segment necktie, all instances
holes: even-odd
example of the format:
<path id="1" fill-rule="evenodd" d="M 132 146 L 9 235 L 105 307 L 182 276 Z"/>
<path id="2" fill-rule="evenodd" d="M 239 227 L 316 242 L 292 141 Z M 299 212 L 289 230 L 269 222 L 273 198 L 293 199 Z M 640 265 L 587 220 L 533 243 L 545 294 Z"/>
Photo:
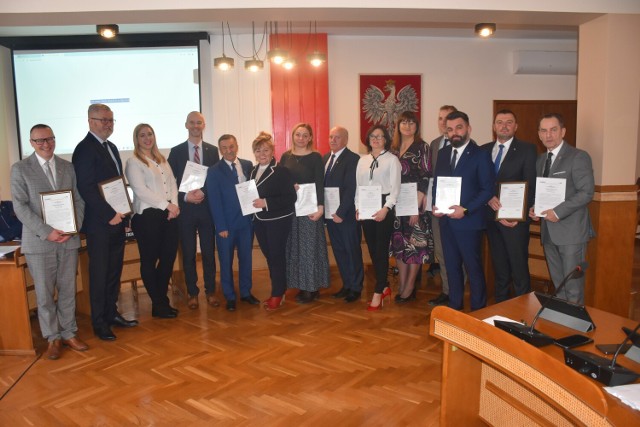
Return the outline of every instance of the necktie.
<path id="1" fill-rule="evenodd" d="M 543 177 L 548 177 L 550 173 L 550 169 L 552 162 L 552 158 L 553 154 L 552 152 L 548 152 L 547 159 L 546 159 L 543 173 Z"/>
<path id="2" fill-rule="evenodd" d="M 445 138 L 444 140 L 443 147 L 441 148 L 446 148 L 449 144 L 450 142 L 448 138 Z"/>
<path id="3" fill-rule="evenodd" d="M 239 177 L 238 172 L 236 168 L 236 164 L 234 161 L 231 165 L 232 172 L 236 180 L 236 182 L 239 182 Z"/>
<path id="4" fill-rule="evenodd" d="M 45 173 L 53 189 L 56 189 L 56 185 L 50 165 L 50 161 L 46 161 L 44 165 L 45 165 Z"/>
<path id="5" fill-rule="evenodd" d="M 455 170 L 457 160 L 457 156 L 458 152 L 457 149 L 454 149 L 453 152 L 453 156 L 452 158 L 450 168 L 451 166 L 451 171 Z"/>
<path id="6" fill-rule="evenodd" d="M 193 161 L 198 164 L 200 164 L 199 146 L 198 145 L 194 145 L 194 152 Z"/>
<path id="7" fill-rule="evenodd" d="M 503 144 L 499 144 L 499 149 L 498 153 L 494 162 L 495 171 L 496 175 L 498 174 L 500 167 L 501 160 L 503 155 L 503 150 L 504 146 Z"/>
<path id="8" fill-rule="evenodd" d="M 118 171 L 118 173 L 120 173 L 120 169 L 117 162 L 115 157 L 113 153 L 109 147 L 108 142 L 106 139 L 103 143 L 103 145 L 106 150 L 112 159 Z"/>
<path id="9" fill-rule="evenodd" d="M 333 166 L 335 158 L 335 154 L 332 154 L 327 169 L 325 173 L 324 182 L 326 186 L 326 182 L 329 175 Z"/>

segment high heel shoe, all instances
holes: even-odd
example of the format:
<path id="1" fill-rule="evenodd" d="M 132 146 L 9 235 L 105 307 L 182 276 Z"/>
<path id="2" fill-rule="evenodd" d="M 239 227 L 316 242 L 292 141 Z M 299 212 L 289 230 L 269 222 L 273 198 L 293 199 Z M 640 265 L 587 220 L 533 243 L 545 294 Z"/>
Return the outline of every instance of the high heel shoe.
<path id="1" fill-rule="evenodd" d="M 384 290 L 382 294 L 381 293 L 381 298 L 379 304 L 375 306 L 373 304 L 372 306 L 372 301 L 369 301 L 367 308 L 367 311 L 378 311 L 382 309 L 384 304 L 384 298 L 387 296 L 391 297 L 390 296 L 390 289 L 388 293 L 387 294 Z M 386 288 L 384 289 L 388 289 L 390 288 Z"/>
<path id="2" fill-rule="evenodd" d="M 382 300 L 386 299 L 384 298 L 389 298 L 389 303 L 391 300 L 391 288 L 387 286 L 388 287 L 385 287 L 382 293 Z"/>
<path id="3" fill-rule="evenodd" d="M 267 311 L 272 311 L 276 310 L 280 308 L 284 302 L 284 295 L 283 295 L 279 297 L 273 297 L 273 296 L 263 302 L 263 305 Z"/>

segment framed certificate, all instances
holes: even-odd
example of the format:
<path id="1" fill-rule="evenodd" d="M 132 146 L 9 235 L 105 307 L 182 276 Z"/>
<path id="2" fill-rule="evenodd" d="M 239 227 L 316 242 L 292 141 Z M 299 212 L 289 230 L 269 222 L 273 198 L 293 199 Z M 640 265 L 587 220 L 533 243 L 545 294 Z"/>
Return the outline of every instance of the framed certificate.
<path id="1" fill-rule="evenodd" d="M 98 186 L 103 197 L 112 208 L 117 212 L 121 214 L 127 215 L 132 213 L 132 210 L 130 198 L 124 182 L 123 176 L 118 176 L 118 177 L 100 182 Z"/>
<path id="2" fill-rule="evenodd" d="M 42 212 L 44 222 L 55 229 L 63 232 L 63 234 L 78 234 L 76 215 L 72 191 L 70 190 L 46 192 L 40 193 L 41 198 Z"/>
<path id="3" fill-rule="evenodd" d="M 526 204 L 528 189 L 528 183 L 523 181 L 524 182 L 506 182 L 500 183 L 498 197 L 500 201 L 501 207 L 496 213 L 495 221 L 504 220 L 523 222 L 526 220 Z"/>

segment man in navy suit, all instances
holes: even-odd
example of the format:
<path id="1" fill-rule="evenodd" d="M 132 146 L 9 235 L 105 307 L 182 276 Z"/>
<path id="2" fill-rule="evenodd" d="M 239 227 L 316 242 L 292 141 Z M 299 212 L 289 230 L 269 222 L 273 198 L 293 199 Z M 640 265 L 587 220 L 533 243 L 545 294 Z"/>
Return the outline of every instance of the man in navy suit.
<path id="1" fill-rule="evenodd" d="M 471 129 L 468 116 L 463 112 L 458 111 L 448 114 L 446 121 L 446 131 L 451 145 L 439 151 L 439 160 L 436 167 L 433 191 L 434 197 L 433 205 L 434 215 L 440 218 L 441 235 L 449 282 L 449 307 L 459 310 L 463 309 L 464 284 L 463 263 L 468 275 L 471 291 L 471 310 L 476 310 L 486 306 L 486 286 L 481 259 L 481 246 L 482 232 L 486 227 L 486 205 L 493 195 L 495 180 L 495 173 L 489 152 L 480 148 L 470 137 Z M 460 205 L 440 207 L 436 204 L 439 181 L 443 177 L 462 177 Z M 450 213 L 445 214 L 448 209 Z"/>
<path id="2" fill-rule="evenodd" d="M 253 236 L 252 215 L 243 216 L 236 190 L 236 184 L 246 181 L 249 176 L 253 165 L 250 161 L 237 158 L 238 146 L 235 136 L 228 134 L 223 134 L 218 141 L 218 146 L 224 160 L 209 168 L 206 184 L 208 202 L 215 226 L 220 268 L 220 280 L 228 311 L 236 310 L 236 294 L 234 289 L 233 268 L 234 249 L 237 249 L 239 265 L 239 289 L 242 301 L 255 305 L 259 305 L 259 300 L 252 295 L 252 246 Z"/>
<path id="3" fill-rule="evenodd" d="M 197 286 L 196 253 L 197 236 L 199 236 L 203 268 L 204 286 L 208 304 L 217 308 L 219 303 L 215 296 L 215 283 L 216 267 L 214 254 L 215 250 L 214 227 L 206 198 L 206 187 L 185 192 L 179 192 L 179 205 L 181 214 L 178 219 L 180 242 L 182 250 L 184 275 L 189 296 L 188 307 L 194 309 L 198 308 L 198 298 L 199 290 Z M 209 167 L 214 166 L 219 160 L 218 148 L 203 141 L 203 132 L 206 126 L 204 116 L 196 110 L 187 115 L 185 127 L 188 131 L 188 140 L 172 148 L 167 158 L 179 187 L 182 180 L 187 160 Z"/>
<path id="4" fill-rule="evenodd" d="M 495 303 L 510 299 L 510 282 L 513 281 L 513 296 L 519 296 L 530 292 L 530 277 L 528 264 L 529 224 L 528 211 L 533 205 L 535 195 L 536 173 L 535 165 L 537 156 L 536 148 L 533 144 L 519 140 L 514 136 L 517 129 L 517 118 L 511 110 L 500 110 L 495 117 L 493 127 L 497 140 L 481 147 L 490 152 L 496 173 L 496 187 L 487 209 L 487 234 L 495 277 Z M 524 217 L 522 221 L 502 219 L 496 222 L 496 213 L 500 208 L 499 183 L 515 181 L 527 183 L 527 198 L 523 213 Z"/>
<path id="5" fill-rule="evenodd" d="M 343 281 L 343 287 L 332 297 L 343 298 L 348 303 L 360 300 L 363 284 L 364 274 L 361 247 L 361 228 L 356 221 L 355 214 L 356 169 L 360 156 L 347 148 L 348 138 L 348 132 L 344 127 L 337 126 L 330 130 L 329 143 L 332 152 L 324 156 L 325 168 L 325 188 L 339 188 L 340 203 L 331 219 L 325 220 L 333 253 Z"/>
<path id="6" fill-rule="evenodd" d="M 85 137 L 75 148 L 72 159 L 77 179 L 78 190 L 85 202 L 85 215 L 82 229 L 86 234 L 87 248 L 89 259 L 89 268 L 91 315 L 94 332 L 101 340 L 115 340 L 117 336 L 111 331 L 111 326 L 132 327 L 138 324 L 136 320 L 128 321 L 117 312 L 117 303 L 120 287 L 120 280 L 123 264 L 125 236 L 125 227 L 128 223 L 124 213 L 117 212 L 106 202 L 99 189 L 99 183 L 123 175 L 122 164 L 117 147 L 107 139 L 112 135 L 114 123 L 113 112 L 106 104 L 92 104 L 88 110 L 89 131 Z"/>

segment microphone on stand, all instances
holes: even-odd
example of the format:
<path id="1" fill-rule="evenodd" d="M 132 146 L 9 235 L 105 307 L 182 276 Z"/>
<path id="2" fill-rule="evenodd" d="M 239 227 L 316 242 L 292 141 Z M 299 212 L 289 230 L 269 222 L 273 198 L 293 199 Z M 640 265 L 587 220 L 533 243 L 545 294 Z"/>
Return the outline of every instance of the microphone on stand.
<path id="1" fill-rule="evenodd" d="M 570 279 L 580 277 L 588 267 L 588 263 L 583 261 L 572 270 L 563 280 L 550 298 L 546 299 L 536 314 L 530 326 L 527 326 L 520 323 L 496 320 L 494 322 L 495 326 L 537 347 L 541 347 L 553 343 L 554 339 L 548 335 L 535 330 L 535 326 L 540 316 L 549 303 L 565 286 Z"/>
<path id="2" fill-rule="evenodd" d="M 598 381 L 608 386 L 615 386 L 627 384 L 636 380 L 640 375 L 622 366 L 616 364 L 617 358 L 627 341 L 631 340 L 635 333 L 640 327 L 640 322 L 632 332 L 628 334 L 618 347 L 611 361 L 604 357 L 588 352 L 569 349 L 564 349 L 565 364 L 573 369 Z"/>

